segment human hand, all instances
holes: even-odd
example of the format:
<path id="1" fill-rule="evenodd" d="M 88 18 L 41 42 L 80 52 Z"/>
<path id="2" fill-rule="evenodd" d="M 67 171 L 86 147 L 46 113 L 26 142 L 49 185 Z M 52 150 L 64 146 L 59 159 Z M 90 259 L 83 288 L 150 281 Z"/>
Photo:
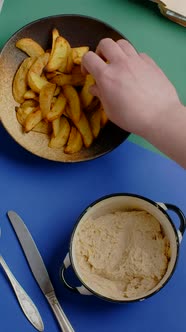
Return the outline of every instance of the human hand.
<path id="1" fill-rule="evenodd" d="M 128 41 L 122 39 L 115 42 L 111 39 L 107 38 L 100 41 L 95 53 L 90 51 L 83 57 L 82 66 L 82 71 L 91 73 L 94 77 L 96 83 L 89 91 L 100 99 L 107 114 L 110 120 L 120 127 L 130 132 L 145 136 L 145 131 L 152 128 L 154 122 L 161 121 L 161 117 L 169 114 L 170 108 L 178 109 L 181 104 L 176 91 L 174 87 L 162 71 L 149 56 L 143 53 L 138 53 Z"/>

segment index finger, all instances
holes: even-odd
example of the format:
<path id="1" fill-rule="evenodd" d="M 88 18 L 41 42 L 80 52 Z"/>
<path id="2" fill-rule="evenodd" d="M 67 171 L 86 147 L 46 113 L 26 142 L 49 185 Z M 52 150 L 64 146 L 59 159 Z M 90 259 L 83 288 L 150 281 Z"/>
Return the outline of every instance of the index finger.
<path id="1" fill-rule="evenodd" d="M 85 72 L 87 71 L 88 73 L 92 74 L 92 75 L 95 79 L 96 80 L 104 70 L 106 68 L 107 64 L 95 53 L 91 51 L 89 51 L 83 56 L 82 63 L 82 71 Z"/>

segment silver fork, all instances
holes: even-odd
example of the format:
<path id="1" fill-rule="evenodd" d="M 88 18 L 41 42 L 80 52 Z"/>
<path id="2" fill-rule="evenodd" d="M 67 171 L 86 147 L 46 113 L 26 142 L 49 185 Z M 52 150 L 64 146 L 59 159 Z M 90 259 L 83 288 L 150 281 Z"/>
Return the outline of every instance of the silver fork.
<path id="1" fill-rule="evenodd" d="M 2 256 L 0 254 L 0 264 L 5 272 L 10 282 L 15 293 L 22 310 L 27 318 L 31 323 L 37 330 L 42 331 L 44 330 L 44 327 L 42 319 L 38 311 L 38 310 L 31 299 L 18 282 L 10 270 L 8 266 Z"/>

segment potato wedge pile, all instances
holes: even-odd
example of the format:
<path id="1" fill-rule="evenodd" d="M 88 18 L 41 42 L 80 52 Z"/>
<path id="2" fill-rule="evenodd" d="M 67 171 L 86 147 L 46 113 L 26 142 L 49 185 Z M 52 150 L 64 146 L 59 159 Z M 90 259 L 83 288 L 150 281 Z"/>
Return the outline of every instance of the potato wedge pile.
<path id="1" fill-rule="evenodd" d="M 13 84 L 13 97 L 20 106 L 16 106 L 16 115 L 18 122 L 23 126 L 23 131 L 27 133 L 33 131 L 47 135 L 49 136 L 49 148 L 62 148 L 65 153 L 70 154 L 80 151 L 84 147 L 89 148 L 93 142 L 98 136 L 101 130 L 106 124 L 108 120 L 103 108 L 99 100 L 91 95 L 89 91 L 90 86 L 94 84 L 94 78 L 89 74 L 83 75 L 81 71 L 81 61 L 84 54 L 89 50 L 89 46 L 83 46 L 72 48 L 68 41 L 61 35 L 57 29 L 53 29 L 52 34 L 52 42 L 51 49 L 45 50 L 35 41 L 29 38 L 23 38 L 17 41 L 16 47 L 28 55 L 23 61 L 19 67 L 14 77 Z"/>

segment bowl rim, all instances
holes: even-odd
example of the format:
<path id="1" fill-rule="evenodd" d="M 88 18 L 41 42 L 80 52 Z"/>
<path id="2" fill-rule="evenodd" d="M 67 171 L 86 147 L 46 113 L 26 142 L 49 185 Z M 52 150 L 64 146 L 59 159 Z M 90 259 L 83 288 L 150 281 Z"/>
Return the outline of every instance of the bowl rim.
<path id="1" fill-rule="evenodd" d="M 114 30 L 119 34 L 123 36 L 127 41 L 129 41 L 125 36 L 125 35 L 112 25 L 103 20 L 102 20 L 90 15 L 81 14 L 74 13 L 70 13 L 66 14 L 62 14 L 50 15 L 38 18 L 34 20 L 27 23 L 21 27 L 19 28 L 9 37 L 8 38 L 0 49 L 0 58 L 4 48 L 9 41 L 19 32 L 23 29 L 28 27 L 36 23 L 38 23 L 41 21 L 47 20 L 55 18 L 66 17 L 77 17 L 85 19 L 90 19 L 88 20 L 96 21 Z"/>

